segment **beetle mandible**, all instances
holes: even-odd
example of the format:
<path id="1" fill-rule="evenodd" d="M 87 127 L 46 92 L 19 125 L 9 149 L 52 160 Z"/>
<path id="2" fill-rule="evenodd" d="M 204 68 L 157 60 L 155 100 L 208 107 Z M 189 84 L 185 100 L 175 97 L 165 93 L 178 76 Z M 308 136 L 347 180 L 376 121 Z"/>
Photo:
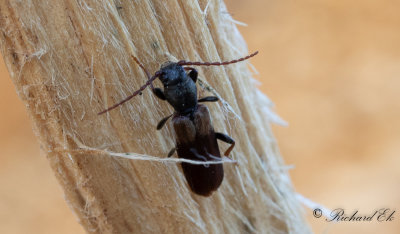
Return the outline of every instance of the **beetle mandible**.
<path id="1" fill-rule="evenodd" d="M 243 61 L 257 55 L 258 51 L 249 55 L 235 60 L 223 62 L 192 62 L 182 60 L 178 62 L 170 62 L 164 65 L 152 76 L 139 61 L 136 57 L 132 55 L 133 60 L 143 69 L 148 78 L 147 82 L 130 96 L 97 114 L 101 115 L 121 105 L 142 92 L 146 87 L 150 86 L 153 93 L 161 100 L 165 100 L 174 108 L 175 112 L 161 120 L 157 126 L 157 130 L 161 129 L 171 116 L 176 136 L 176 146 L 168 153 L 168 157 L 172 156 L 176 151 L 179 158 L 201 161 L 221 161 L 221 156 L 217 141 L 218 139 L 231 145 L 224 154 L 227 157 L 235 145 L 235 141 L 227 135 L 219 132 L 215 132 L 211 122 L 211 118 L 208 109 L 205 105 L 198 103 L 205 102 L 215 102 L 219 100 L 217 96 L 210 96 L 198 99 L 196 84 L 198 73 L 196 69 L 189 66 L 218 66 L 231 64 Z M 222 182 L 224 174 L 222 164 L 213 164 L 195 165 L 183 162 L 181 165 L 186 179 L 192 191 L 198 195 L 207 196 L 211 195 L 213 191 L 217 190 Z M 154 88 L 152 82 L 158 78 L 162 83 L 165 89 Z"/>

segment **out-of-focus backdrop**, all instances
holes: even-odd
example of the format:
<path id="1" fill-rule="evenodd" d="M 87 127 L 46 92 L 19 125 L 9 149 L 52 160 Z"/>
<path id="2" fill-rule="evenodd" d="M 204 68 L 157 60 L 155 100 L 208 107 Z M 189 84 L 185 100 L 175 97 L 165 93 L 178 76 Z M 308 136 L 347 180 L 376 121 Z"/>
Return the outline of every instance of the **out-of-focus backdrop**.
<path id="1" fill-rule="evenodd" d="M 289 123 L 289 127 L 274 126 L 274 132 L 286 163 L 295 166 L 290 172 L 293 183 L 297 191 L 304 196 L 331 209 L 342 208 L 350 215 L 358 210 L 358 215 L 369 215 L 382 208 L 396 210 L 393 221 L 379 222 L 375 219 L 369 222 L 328 222 L 323 218 L 314 218 L 311 210 L 304 210 L 314 233 L 397 233 L 400 229 L 400 32 L 400 1 L 390 0 L 373 1 L 311 0 L 294 1 L 284 0 L 256 0 L 250 1 L 226 0 L 229 11 L 236 20 L 247 23 L 248 27 L 238 26 L 248 44 L 250 51 L 260 50 L 260 54 L 250 61 L 260 72 L 255 78 L 261 82 L 259 88 L 275 102 L 277 113 Z M 64 201 L 62 192 L 52 173 L 44 155 L 40 153 L 39 146 L 32 132 L 32 128 L 23 105 L 17 96 L 2 59 L 0 62 L 0 173 L 0 233 L 84 233 Z"/>

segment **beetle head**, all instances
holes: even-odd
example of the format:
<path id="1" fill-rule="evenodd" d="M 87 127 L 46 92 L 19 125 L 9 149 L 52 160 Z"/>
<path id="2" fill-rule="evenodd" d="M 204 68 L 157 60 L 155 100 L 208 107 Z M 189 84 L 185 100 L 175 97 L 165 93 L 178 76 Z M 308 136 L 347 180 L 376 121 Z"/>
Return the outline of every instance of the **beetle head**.
<path id="1" fill-rule="evenodd" d="M 166 63 L 161 67 L 160 72 L 159 80 L 162 82 L 164 86 L 172 86 L 184 81 L 187 77 L 184 68 L 180 65 L 176 63 L 168 62 L 170 63 Z"/>

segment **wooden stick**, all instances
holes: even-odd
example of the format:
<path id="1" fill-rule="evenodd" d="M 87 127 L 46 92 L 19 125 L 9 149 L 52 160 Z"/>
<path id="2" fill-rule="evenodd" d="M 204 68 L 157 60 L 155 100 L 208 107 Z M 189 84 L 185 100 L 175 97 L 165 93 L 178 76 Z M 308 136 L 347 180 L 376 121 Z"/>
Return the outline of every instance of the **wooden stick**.
<path id="1" fill-rule="evenodd" d="M 73 1 L 69 0 L 49 2 L 4 0 L 0 2 L 1 51 L 19 95 L 25 103 L 42 147 L 56 176 L 65 192 L 65 198 L 87 232 L 96 233 L 260 233 L 286 232 L 303 233 L 308 231 L 285 168 L 268 124 L 275 119 L 268 112 L 269 104 L 255 88 L 245 62 L 221 67 L 200 67 L 199 96 L 217 95 L 223 102 L 208 104 L 216 131 L 230 134 L 237 142 L 231 156 L 238 164 L 225 164 L 225 178 L 220 188 L 210 197 L 197 196 L 190 191 L 178 163 L 136 160 L 113 157 L 110 151 L 118 153 L 133 152 L 137 154 L 164 158 L 174 145 L 174 135 L 170 125 L 156 132 L 156 124 L 162 118 L 173 112 L 169 105 L 156 99 L 148 89 L 125 104 L 99 117 L 98 112 L 128 96 L 146 82 L 147 76 L 131 58 L 133 54 L 153 74 L 168 60 L 177 60 L 216 62 L 233 60 L 248 54 L 243 40 L 221 1 L 109 1 L 101 0 Z M 222 153 L 228 146 L 220 143 Z M 154 86 L 161 86 L 157 80 Z"/>

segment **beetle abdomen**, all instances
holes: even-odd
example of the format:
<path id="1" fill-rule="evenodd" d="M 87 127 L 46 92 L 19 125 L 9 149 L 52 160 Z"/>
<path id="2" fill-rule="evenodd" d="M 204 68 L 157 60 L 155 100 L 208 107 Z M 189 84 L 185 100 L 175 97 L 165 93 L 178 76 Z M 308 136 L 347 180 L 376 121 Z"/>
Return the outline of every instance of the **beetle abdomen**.
<path id="1" fill-rule="evenodd" d="M 209 113 L 207 107 L 199 104 L 193 113 L 193 120 L 186 116 L 176 115 L 172 119 L 177 138 L 177 152 L 179 157 L 192 160 L 203 161 L 215 161 L 221 159 L 220 153 Z M 223 179 L 223 168 L 222 164 L 196 165 L 186 163 L 182 163 L 182 168 L 186 179 L 192 191 L 199 195 L 208 196 L 219 187 Z"/>

